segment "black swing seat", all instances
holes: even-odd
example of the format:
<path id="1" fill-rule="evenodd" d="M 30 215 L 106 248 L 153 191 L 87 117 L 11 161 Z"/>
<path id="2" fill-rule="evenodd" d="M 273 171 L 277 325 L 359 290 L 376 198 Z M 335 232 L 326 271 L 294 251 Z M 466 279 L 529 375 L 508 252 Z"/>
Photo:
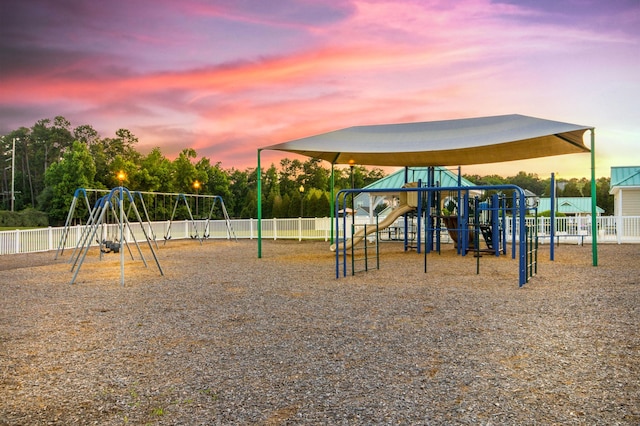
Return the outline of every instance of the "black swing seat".
<path id="1" fill-rule="evenodd" d="M 120 250 L 120 243 L 106 240 L 101 243 L 100 248 L 101 252 L 106 253 L 118 253 Z"/>

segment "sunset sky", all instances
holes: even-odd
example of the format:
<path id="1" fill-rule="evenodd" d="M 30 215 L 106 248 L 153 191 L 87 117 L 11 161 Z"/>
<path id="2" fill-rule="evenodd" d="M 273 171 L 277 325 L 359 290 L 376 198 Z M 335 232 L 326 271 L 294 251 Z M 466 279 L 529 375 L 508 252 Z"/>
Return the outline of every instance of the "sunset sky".
<path id="1" fill-rule="evenodd" d="M 61 114 L 75 126 L 90 124 L 104 137 L 112 137 L 119 128 L 129 129 L 141 140 L 136 148 L 144 154 L 157 145 L 168 158 L 189 147 L 227 168 L 255 167 L 258 147 L 356 125 L 438 120 L 509 114 L 519 114 L 596 127 L 597 176 L 609 176 L 611 166 L 640 165 L 640 0 L 182 0 L 3 0 L 0 6 L 0 134 Z M 463 168 L 463 173 L 512 175 L 522 170 L 544 177 L 554 171 L 561 177 L 590 176 L 590 159 L 587 153 L 534 160 Z M 263 162 L 276 164 L 288 154 L 270 151 L 263 153 Z"/>

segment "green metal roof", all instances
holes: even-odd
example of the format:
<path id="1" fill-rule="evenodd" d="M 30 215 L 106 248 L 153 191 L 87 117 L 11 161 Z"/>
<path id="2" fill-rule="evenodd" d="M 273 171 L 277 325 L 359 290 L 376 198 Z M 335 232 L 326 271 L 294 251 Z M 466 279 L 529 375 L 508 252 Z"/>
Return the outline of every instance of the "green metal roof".
<path id="1" fill-rule="evenodd" d="M 377 200 L 374 205 L 378 204 L 385 195 L 390 195 L 390 193 L 386 193 L 387 190 L 400 188 L 405 185 L 405 169 L 401 169 L 363 188 L 380 191 L 374 196 Z M 434 174 L 435 184 L 441 187 L 454 186 L 458 186 L 458 178 L 457 174 L 443 167 L 437 166 L 434 169 Z M 421 181 L 425 187 L 428 180 L 428 175 L 429 167 L 411 167 L 407 169 L 407 182 L 414 182 Z M 369 206 L 369 201 L 370 195 L 367 193 L 361 193 L 355 196 L 355 206 Z M 466 187 L 473 186 L 473 183 L 461 177 L 461 185 Z"/>
<path id="2" fill-rule="evenodd" d="M 405 183 L 405 169 L 400 169 L 394 173 L 383 178 L 365 187 L 365 189 L 378 189 L 401 188 Z M 434 167 L 434 176 L 437 186 L 445 187 L 450 186 L 458 186 L 458 178 L 457 174 L 443 167 Z M 407 182 L 413 182 L 422 181 L 425 186 L 428 181 L 428 167 L 409 167 L 407 173 Z M 475 185 L 473 183 L 461 177 L 461 184 L 466 187 Z"/>
<path id="3" fill-rule="evenodd" d="M 631 166 L 629 167 L 611 167 L 611 178 L 610 187 L 623 186 L 627 187 L 632 186 L 640 186 L 640 166 Z"/>
<path id="4" fill-rule="evenodd" d="M 591 214 L 591 204 L 592 200 L 591 197 L 559 197 L 556 199 L 557 205 L 556 211 L 565 214 Z M 539 212 L 551 210 L 551 198 L 540 198 L 538 208 Z M 601 214 L 605 211 L 601 208 L 597 206 L 597 213 Z"/>
<path id="5" fill-rule="evenodd" d="M 401 169 L 365 187 L 364 189 L 378 190 L 377 196 L 377 200 L 374 205 L 378 204 L 385 195 L 389 195 L 385 190 L 401 188 L 405 185 L 405 169 Z M 444 167 L 436 166 L 434 169 L 434 177 L 436 186 L 445 187 L 458 186 L 458 175 L 452 171 Z M 416 182 L 421 181 L 424 187 L 427 184 L 429 167 L 411 167 L 407 169 L 407 182 Z M 355 205 L 365 206 L 369 206 L 369 193 L 361 193 L 355 196 Z M 461 185 L 465 187 L 475 186 L 473 183 L 461 177 Z"/>

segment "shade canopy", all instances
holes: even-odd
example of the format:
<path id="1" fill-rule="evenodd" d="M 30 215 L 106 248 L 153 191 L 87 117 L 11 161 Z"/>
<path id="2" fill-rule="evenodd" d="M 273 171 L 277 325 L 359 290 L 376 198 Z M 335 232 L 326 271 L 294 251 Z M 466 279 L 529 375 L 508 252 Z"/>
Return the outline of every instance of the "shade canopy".
<path id="1" fill-rule="evenodd" d="M 353 164 L 383 166 L 449 166 L 493 163 L 566 154 L 590 152 L 583 142 L 583 133 L 593 127 L 553 121 L 515 114 L 497 116 L 439 121 L 376 125 L 356 126 L 265 147 L 264 149 L 285 151 L 328 161 L 333 164 Z"/>

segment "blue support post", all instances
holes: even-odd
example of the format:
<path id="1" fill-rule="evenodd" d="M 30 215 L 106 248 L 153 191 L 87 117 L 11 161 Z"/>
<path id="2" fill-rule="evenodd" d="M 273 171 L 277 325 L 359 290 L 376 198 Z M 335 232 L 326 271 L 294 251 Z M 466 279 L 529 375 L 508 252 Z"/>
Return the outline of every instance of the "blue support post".
<path id="1" fill-rule="evenodd" d="M 494 247 L 495 256 L 498 257 L 500 253 L 500 245 L 501 243 L 499 233 L 499 199 L 497 194 L 493 194 L 491 198 L 491 221 L 492 225 L 491 229 L 492 233 L 492 239 Z"/>
<path id="2" fill-rule="evenodd" d="M 421 189 L 422 187 L 422 182 L 419 178 L 418 183 L 417 201 L 416 218 L 416 233 L 417 231 L 416 240 L 416 250 L 418 254 L 421 253 L 421 232 L 422 228 L 421 223 L 423 209 L 422 206 L 422 197 L 423 193 Z"/>
<path id="3" fill-rule="evenodd" d="M 459 229 L 458 234 L 459 246 L 462 246 L 462 250 L 461 255 L 466 256 L 469 246 L 469 192 L 465 191 L 463 195 L 463 209 L 464 213 L 461 222 L 459 222 Z"/>
<path id="4" fill-rule="evenodd" d="M 520 190 L 519 199 L 519 207 L 518 211 L 519 215 L 520 230 L 519 235 L 519 250 L 520 254 L 519 265 L 520 272 L 519 287 L 522 287 L 527 282 L 526 271 L 526 211 L 525 198 L 524 191 Z"/>
<path id="5" fill-rule="evenodd" d="M 409 229 L 408 224 L 408 220 L 407 215 L 403 215 L 404 231 L 404 251 L 408 251 L 408 233 Z M 408 182 L 408 174 L 409 168 L 405 166 L 404 171 L 404 180 L 405 186 Z"/>
<path id="6" fill-rule="evenodd" d="M 501 232 L 500 232 L 502 240 L 502 252 L 505 256 L 507 252 L 506 249 L 507 245 L 506 230 L 506 200 L 504 197 L 500 197 L 501 217 L 500 225 Z"/>
<path id="7" fill-rule="evenodd" d="M 432 192 L 427 192 L 427 209 L 426 213 L 425 244 L 425 249 L 426 253 L 430 253 L 433 249 L 434 237 L 434 225 L 433 225 L 431 213 L 433 209 L 434 198 Z M 434 184 L 435 178 L 434 167 L 430 166 L 428 169 L 428 177 L 427 188 L 432 188 L 436 185 Z"/>
<path id="8" fill-rule="evenodd" d="M 512 198 L 512 231 L 512 259 L 515 259 L 516 255 L 516 247 L 515 240 L 516 242 L 517 223 L 516 219 L 517 209 L 517 195 L 514 191 Z"/>

